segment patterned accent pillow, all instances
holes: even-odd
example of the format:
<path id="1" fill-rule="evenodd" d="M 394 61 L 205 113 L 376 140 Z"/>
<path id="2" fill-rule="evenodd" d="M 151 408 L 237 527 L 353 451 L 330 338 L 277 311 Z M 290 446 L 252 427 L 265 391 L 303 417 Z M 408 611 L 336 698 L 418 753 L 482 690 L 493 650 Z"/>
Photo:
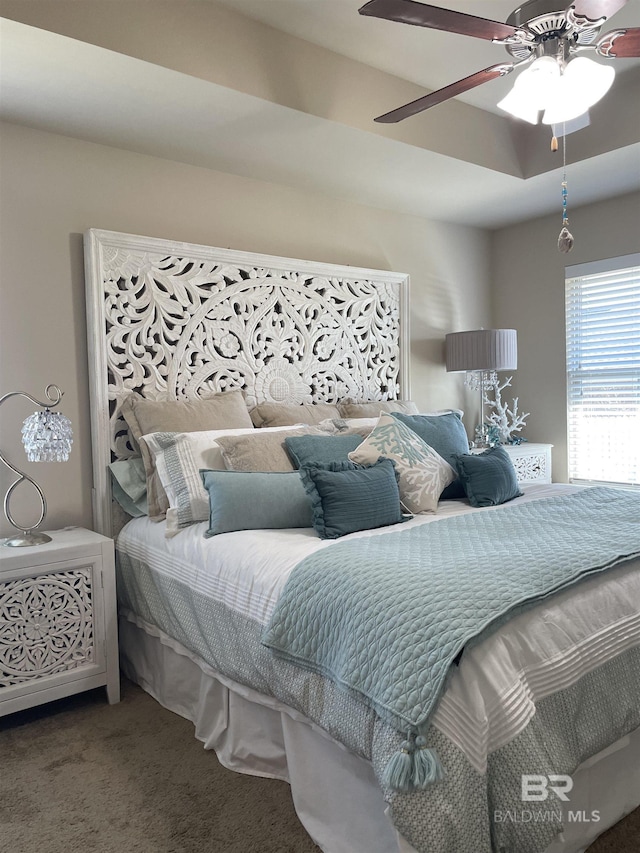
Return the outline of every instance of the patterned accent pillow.
<path id="1" fill-rule="evenodd" d="M 411 429 L 456 469 L 454 457 L 459 454 L 468 454 L 469 443 L 460 412 L 452 410 L 451 411 L 433 414 L 408 415 L 401 413 L 393 413 L 396 418 Z M 454 499 L 466 497 L 461 480 L 457 479 L 442 492 L 441 499 Z"/>
<path id="2" fill-rule="evenodd" d="M 447 486 L 456 479 L 456 473 L 450 464 L 408 427 L 388 413 L 382 413 L 377 425 L 357 449 L 349 454 L 349 460 L 361 464 L 371 464 L 381 457 L 392 459 L 395 463 L 399 476 L 399 486 L 401 503 L 408 512 L 416 514 L 436 511 L 440 495 Z"/>

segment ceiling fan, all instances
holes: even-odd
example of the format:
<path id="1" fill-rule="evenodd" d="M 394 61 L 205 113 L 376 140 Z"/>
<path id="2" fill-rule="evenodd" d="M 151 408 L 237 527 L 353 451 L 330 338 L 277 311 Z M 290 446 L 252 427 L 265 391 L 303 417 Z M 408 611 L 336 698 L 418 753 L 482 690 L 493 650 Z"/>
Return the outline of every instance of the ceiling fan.
<path id="1" fill-rule="evenodd" d="M 603 57 L 624 58 L 640 57 L 640 27 L 612 30 L 598 38 L 602 25 L 625 5 L 628 0 L 574 0 L 564 9 L 564 0 L 528 0 L 512 12 L 504 23 L 410 0 L 370 0 L 358 10 L 363 15 L 481 38 L 505 46 L 515 61 L 493 65 L 376 118 L 375 122 L 394 123 L 425 110 L 491 80 L 507 75 L 520 66 L 530 66 L 517 77 L 513 90 L 497 105 L 513 115 L 535 124 L 543 110 L 543 123 L 552 124 L 577 118 L 605 94 L 613 82 L 614 69 L 580 56 L 590 50 Z"/>

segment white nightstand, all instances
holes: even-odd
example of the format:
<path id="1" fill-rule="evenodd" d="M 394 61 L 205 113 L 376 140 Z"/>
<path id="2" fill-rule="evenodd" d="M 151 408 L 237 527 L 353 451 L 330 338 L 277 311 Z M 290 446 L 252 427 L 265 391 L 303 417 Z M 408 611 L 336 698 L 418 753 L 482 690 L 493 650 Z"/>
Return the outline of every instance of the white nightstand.
<path id="1" fill-rule="evenodd" d="M 550 484 L 552 480 L 552 457 L 551 453 L 553 445 L 549 444 L 531 443 L 526 442 L 518 445 L 505 445 L 504 448 L 510 456 L 516 470 L 518 483 L 522 485 L 531 484 Z"/>
<path id="2" fill-rule="evenodd" d="M 115 584 L 114 547 L 112 539 L 81 528 L 69 528 L 57 531 L 48 531 L 53 541 L 43 545 L 18 548 L 0 546 L 0 716 L 105 684 L 109 704 L 120 700 Z"/>

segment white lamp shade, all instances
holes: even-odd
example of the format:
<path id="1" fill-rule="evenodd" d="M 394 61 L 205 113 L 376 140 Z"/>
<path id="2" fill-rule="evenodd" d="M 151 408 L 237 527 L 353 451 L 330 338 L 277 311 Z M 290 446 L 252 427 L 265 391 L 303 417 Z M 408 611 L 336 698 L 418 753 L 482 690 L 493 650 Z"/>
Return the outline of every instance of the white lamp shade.
<path id="1" fill-rule="evenodd" d="M 517 369 L 517 331 L 512 329 L 504 329 L 490 330 L 481 329 L 476 330 L 452 333 L 445 335 L 446 367 L 447 372 L 466 371 L 488 371 L 511 370 Z"/>
<path id="2" fill-rule="evenodd" d="M 589 106 L 593 106 L 608 92 L 612 85 L 615 77 L 615 71 L 613 67 L 598 63 L 586 57 L 579 56 L 571 60 L 566 67 L 563 76 L 571 81 L 580 97 L 586 100 Z"/>
<path id="3" fill-rule="evenodd" d="M 533 124 L 538 124 L 539 109 L 529 103 L 526 97 L 520 95 L 515 85 L 510 91 L 497 105 L 497 107 L 507 112 L 514 117 Z"/>
<path id="4" fill-rule="evenodd" d="M 560 78 L 560 69 L 556 60 L 549 56 L 542 56 L 535 60 L 531 66 L 518 75 L 511 90 L 503 100 L 499 102 L 497 106 L 514 116 L 534 124 L 538 122 L 538 113 L 545 108 Z"/>
<path id="5" fill-rule="evenodd" d="M 517 81 L 519 92 L 523 98 L 527 98 L 532 105 L 538 110 L 544 109 L 560 77 L 560 69 L 556 60 L 549 56 L 541 56 L 529 68 L 522 72 Z"/>
<path id="6" fill-rule="evenodd" d="M 585 57 L 576 57 L 568 63 L 554 91 L 553 95 L 549 100 L 542 120 L 544 124 L 553 124 L 565 121 L 570 121 L 587 112 L 589 108 L 603 97 L 612 85 L 615 75 L 615 70 L 610 66 L 601 65 Z"/>
<path id="7" fill-rule="evenodd" d="M 589 105 L 584 101 L 574 97 L 561 82 L 558 90 L 543 114 L 542 123 L 548 125 L 556 124 L 573 120 L 584 114 L 588 111 Z"/>
<path id="8" fill-rule="evenodd" d="M 31 415 L 24 421 L 22 429 L 22 440 L 27 457 L 31 462 L 54 461 L 67 461 L 70 453 L 73 440 L 73 435 L 71 421 L 63 414 L 46 409 L 45 411 L 37 412 Z"/>

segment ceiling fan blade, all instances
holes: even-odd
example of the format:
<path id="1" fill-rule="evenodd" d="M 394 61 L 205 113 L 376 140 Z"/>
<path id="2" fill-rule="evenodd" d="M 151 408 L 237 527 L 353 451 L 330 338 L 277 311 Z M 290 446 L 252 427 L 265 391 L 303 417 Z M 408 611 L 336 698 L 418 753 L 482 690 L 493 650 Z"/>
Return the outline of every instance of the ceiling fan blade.
<path id="1" fill-rule="evenodd" d="M 410 24 L 467 35 L 492 41 L 496 40 L 511 39 L 522 31 L 510 25 L 418 2 L 414 0 L 371 0 L 359 9 L 359 14 Z"/>
<path id="2" fill-rule="evenodd" d="M 596 52 L 602 56 L 620 58 L 635 58 L 640 57 L 640 28 L 630 28 L 626 29 L 615 30 L 605 34 L 596 44 Z"/>
<path id="3" fill-rule="evenodd" d="M 626 5 L 627 0 L 574 0 L 568 8 L 569 17 L 577 23 L 581 23 L 585 26 L 589 26 L 605 20 L 611 17 Z"/>
<path id="4" fill-rule="evenodd" d="M 492 66 L 471 75 L 445 87 L 420 98 L 390 112 L 375 118 L 376 123 L 395 123 L 427 109 L 491 80 L 505 75 L 511 72 L 515 66 L 512 62 Z"/>

